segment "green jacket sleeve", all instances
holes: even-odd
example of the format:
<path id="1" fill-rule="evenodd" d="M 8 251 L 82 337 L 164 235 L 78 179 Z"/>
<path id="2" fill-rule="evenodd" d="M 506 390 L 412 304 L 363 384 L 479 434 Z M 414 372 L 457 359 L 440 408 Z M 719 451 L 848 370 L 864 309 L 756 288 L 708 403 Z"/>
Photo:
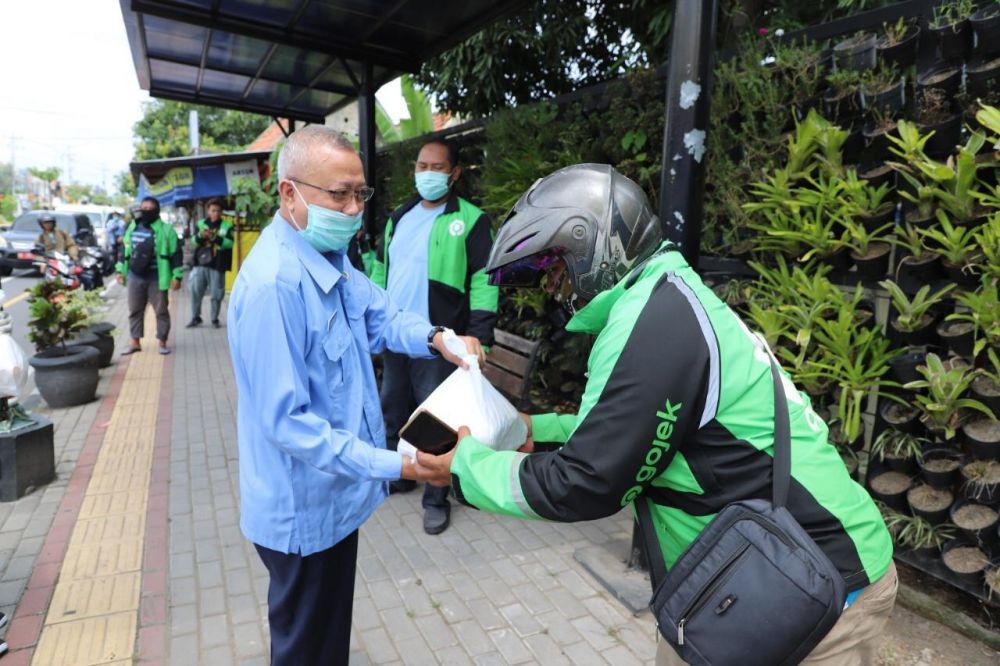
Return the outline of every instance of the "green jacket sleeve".
<path id="1" fill-rule="evenodd" d="M 466 239 L 466 249 L 469 277 L 469 302 L 470 312 L 469 323 L 466 334 L 477 338 L 487 346 L 493 342 L 493 330 L 497 320 L 499 288 L 489 284 L 485 270 L 489 257 L 493 240 L 490 221 L 487 215 L 483 214 L 477 220 Z"/>
<path id="2" fill-rule="evenodd" d="M 124 233 L 122 241 L 122 250 L 119 254 L 120 260 L 116 264 L 116 271 L 123 275 L 127 275 L 128 269 L 128 261 L 131 255 L 131 237 L 135 226 L 135 222 L 130 222 Z"/>
<path id="3" fill-rule="evenodd" d="M 564 414 L 550 413 L 531 416 L 532 437 L 535 442 L 553 443 L 564 444 L 569 438 L 576 426 L 578 418 L 577 414 Z"/>
<path id="4" fill-rule="evenodd" d="M 386 224 L 385 230 L 382 236 L 376 244 L 374 255 L 369 275 L 371 281 L 383 289 L 387 289 L 387 245 L 391 236 L 393 224 L 391 217 Z"/>
<path id="5" fill-rule="evenodd" d="M 223 224 L 220 229 L 219 233 L 216 237 L 216 242 L 218 243 L 221 250 L 231 250 L 234 245 L 234 226 Z"/>

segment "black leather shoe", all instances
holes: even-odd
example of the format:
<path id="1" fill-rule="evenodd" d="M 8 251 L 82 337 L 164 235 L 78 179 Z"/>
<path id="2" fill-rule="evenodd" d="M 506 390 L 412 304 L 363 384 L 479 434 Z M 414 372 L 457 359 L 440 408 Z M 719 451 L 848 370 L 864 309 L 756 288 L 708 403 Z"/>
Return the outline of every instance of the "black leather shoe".
<path id="1" fill-rule="evenodd" d="M 409 492 L 416 488 L 416 481 L 401 479 L 389 482 L 389 495 Z"/>
<path id="2" fill-rule="evenodd" d="M 201 318 L 197 318 L 193 318 L 186 326 L 186 328 L 191 328 L 196 327 L 203 323 Z"/>
<path id="3" fill-rule="evenodd" d="M 212 325 L 215 329 L 219 329 L 221 327 L 220 320 L 216 319 L 212 321 Z"/>
<path id="4" fill-rule="evenodd" d="M 424 531 L 430 535 L 436 535 L 441 533 L 446 530 L 450 523 L 450 511 L 437 507 L 425 508 L 423 521 Z"/>

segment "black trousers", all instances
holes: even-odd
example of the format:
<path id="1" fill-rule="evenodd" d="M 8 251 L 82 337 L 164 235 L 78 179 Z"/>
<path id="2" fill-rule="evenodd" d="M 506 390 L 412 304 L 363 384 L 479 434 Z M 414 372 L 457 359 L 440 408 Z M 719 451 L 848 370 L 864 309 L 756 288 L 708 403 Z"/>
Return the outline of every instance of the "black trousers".
<path id="1" fill-rule="evenodd" d="M 273 666 L 346 665 L 349 659 L 350 636 L 358 542 L 358 532 L 356 531 L 331 548 L 308 556 L 280 553 L 255 544 L 256 549 L 269 573 L 268 608 L 271 643 L 271 662 Z"/>
<path id="2" fill-rule="evenodd" d="M 385 423 L 387 445 L 390 450 L 397 450 L 399 438 L 398 433 L 414 410 L 449 376 L 456 366 L 443 359 L 416 359 L 396 353 L 387 351 L 384 355 L 381 394 L 381 401 Z M 449 487 L 440 488 L 426 483 L 421 506 L 425 508 L 432 507 L 451 509 L 448 499 Z"/>

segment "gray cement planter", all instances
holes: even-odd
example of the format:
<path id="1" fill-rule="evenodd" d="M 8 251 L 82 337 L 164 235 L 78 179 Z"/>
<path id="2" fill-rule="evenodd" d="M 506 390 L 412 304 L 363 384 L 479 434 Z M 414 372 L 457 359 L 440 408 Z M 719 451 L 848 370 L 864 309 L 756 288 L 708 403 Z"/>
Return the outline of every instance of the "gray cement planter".
<path id="1" fill-rule="evenodd" d="M 87 403 L 94 399 L 99 378 L 99 352 L 95 347 L 70 345 L 65 348 L 60 346 L 41 351 L 29 360 L 35 371 L 35 381 L 40 393 L 50 407 L 68 407 Z"/>

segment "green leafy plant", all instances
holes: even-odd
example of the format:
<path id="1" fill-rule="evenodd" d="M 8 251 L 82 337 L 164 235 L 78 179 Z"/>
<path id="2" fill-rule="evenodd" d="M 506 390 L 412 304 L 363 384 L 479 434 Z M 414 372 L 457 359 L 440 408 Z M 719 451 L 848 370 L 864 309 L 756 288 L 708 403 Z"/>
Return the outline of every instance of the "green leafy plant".
<path id="1" fill-rule="evenodd" d="M 37 351 L 61 345 L 64 349 L 67 342 L 78 332 L 93 323 L 93 310 L 100 302 L 100 297 L 93 293 L 80 290 L 71 290 L 58 279 L 51 282 L 42 280 L 29 289 L 29 339 L 35 346 Z"/>
<path id="2" fill-rule="evenodd" d="M 930 285 L 923 285 L 912 298 L 908 297 L 896 283 L 890 280 L 884 280 L 878 284 L 888 291 L 893 305 L 897 313 L 894 323 L 895 328 L 902 332 L 914 332 L 926 325 L 926 317 L 932 308 L 939 304 L 948 293 L 955 288 L 955 284 L 950 284 L 931 294 Z"/>
<path id="3" fill-rule="evenodd" d="M 1000 280 L 1000 213 L 995 213 L 975 232 L 975 239 L 982 257 L 981 270 L 993 280 Z"/>
<path id="4" fill-rule="evenodd" d="M 976 157 L 986 141 L 981 133 L 972 133 L 966 144 L 960 148 L 956 156 L 943 163 L 927 158 L 913 160 L 911 164 L 923 174 L 934 198 L 956 223 L 967 223 L 981 214 L 979 208 L 980 193 L 977 189 L 979 165 Z M 914 200 L 908 193 L 902 192 L 903 196 Z"/>
<path id="5" fill-rule="evenodd" d="M 963 19 L 971 15 L 975 9 L 975 2 L 972 0 L 948 0 L 936 6 L 933 10 L 933 18 L 931 22 L 931 26 L 938 29 L 951 26 L 956 33 L 958 30 L 958 23 Z"/>
<path id="6" fill-rule="evenodd" d="M 906 163 L 918 159 L 927 157 L 924 150 L 933 133 L 922 134 L 916 124 L 905 120 L 900 120 L 897 125 L 896 132 L 898 136 L 888 135 L 887 139 L 891 142 L 890 151 Z"/>
<path id="7" fill-rule="evenodd" d="M 848 234 L 846 244 L 853 252 L 856 258 L 862 259 L 868 257 L 874 246 L 881 245 L 886 248 L 890 247 L 886 233 L 893 225 L 888 223 L 873 230 L 868 230 L 864 225 L 848 219 L 845 224 Z"/>
<path id="8" fill-rule="evenodd" d="M 922 420 L 930 431 L 943 436 L 947 439 L 952 439 L 964 421 L 967 410 L 974 410 L 993 418 L 990 411 L 981 401 L 964 397 L 977 375 L 968 365 L 950 360 L 946 363 L 936 354 L 932 353 L 927 355 L 924 365 L 917 368 L 923 379 L 909 382 L 903 386 L 907 389 L 919 391 L 914 398 L 923 415 Z"/>
<path id="9" fill-rule="evenodd" d="M 974 262 L 973 260 L 982 256 L 977 243 L 977 230 L 973 227 L 952 225 L 944 211 L 938 210 L 936 215 L 940 226 L 936 228 L 919 229 L 920 233 L 927 241 L 928 249 L 940 254 L 945 261 L 956 266 L 966 266 Z"/>
<path id="10" fill-rule="evenodd" d="M 864 216 L 871 216 L 885 212 L 895 204 L 888 197 L 893 190 L 887 182 L 875 187 L 866 180 L 859 178 L 856 169 L 848 169 L 842 183 L 841 194 L 850 212 L 855 215 Z"/>
<path id="11" fill-rule="evenodd" d="M 908 459 L 912 458 L 918 461 L 922 461 L 923 447 L 930 442 L 926 438 L 918 437 L 912 434 L 887 427 L 873 442 L 869 454 L 880 461 L 884 461 L 886 457 L 897 459 Z"/>
<path id="12" fill-rule="evenodd" d="M 903 41 L 907 36 L 911 28 L 911 26 L 906 17 L 902 16 L 894 23 L 883 23 L 883 28 L 885 35 L 884 44 L 889 47 L 897 45 Z"/>
<path id="13" fill-rule="evenodd" d="M 897 229 L 896 236 L 889 241 L 894 245 L 905 250 L 909 255 L 902 260 L 918 263 L 938 256 L 927 248 L 924 242 L 924 236 L 918 227 L 910 224 L 905 224 L 901 230 Z"/>
<path id="14" fill-rule="evenodd" d="M 947 320 L 969 321 L 975 326 L 975 337 L 974 354 L 978 355 L 986 347 L 1000 348 L 1000 292 L 996 280 L 984 280 L 982 286 L 976 291 L 960 293 L 956 298 L 957 303 L 968 310 L 948 315 Z"/>

